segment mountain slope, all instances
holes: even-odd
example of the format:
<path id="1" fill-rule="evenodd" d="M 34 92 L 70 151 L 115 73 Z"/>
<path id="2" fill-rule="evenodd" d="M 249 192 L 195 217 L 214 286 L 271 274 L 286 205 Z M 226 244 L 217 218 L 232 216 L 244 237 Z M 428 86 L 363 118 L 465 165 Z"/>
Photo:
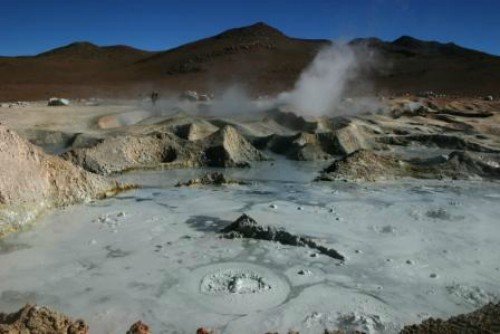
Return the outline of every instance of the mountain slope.
<path id="1" fill-rule="evenodd" d="M 136 97 L 140 94 L 148 94 L 153 88 L 162 92 L 190 89 L 215 91 L 228 85 L 237 84 L 244 86 L 252 93 L 270 94 L 291 88 L 303 69 L 311 62 L 318 50 L 330 42 L 323 40 L 308 40 L 292 38 L 263 22 L 249 26 L 228 30 L 218 35 L 183 45 L 170 50 L 154 53 L 123 46 L 102 47 L 86 42 L 78 42 L 31 57 L 0 57 L 0 100 L 47 98 L 52 95 L 62 95 L 70 97 L 89 96 L 103 96 Z M 426 91 L 430 90 L 451 94 L 486 95 L 500 93 L 500 57 L 460 47 L 452 43 L 426 42 L 407 36 L 388 43 L 375 38 L 352 40 L 350 45 L 365 45 L 376 51 L 380 60 L 373 72 L 367 73 L 377 91 L 396 93 Z"/>

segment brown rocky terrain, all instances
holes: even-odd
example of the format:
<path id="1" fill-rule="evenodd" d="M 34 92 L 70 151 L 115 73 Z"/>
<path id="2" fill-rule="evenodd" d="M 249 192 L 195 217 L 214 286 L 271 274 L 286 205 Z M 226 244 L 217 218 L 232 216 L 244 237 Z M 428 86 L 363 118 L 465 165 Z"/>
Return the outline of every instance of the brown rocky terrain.
<path id="1" fill-rule="evenodd" d="M 121 116 L 112 115 L 99 117 L 96 122 L 97 128 L 81 133 L 75 133 L 38 128 L 34 130 L 22 129 L 21 133 L 36 143 L 50 147 L 55 146 L 64 151 L 62 157 L 92 173 L 105 174 L 118 173 L 134 169 L 207 167 L 246 167 L 255 162 L 269 159 L 269 152 L 292 160 L 309 161 L 338 159 L 321 175 L 320 179 L 390 180 L 402 177 L 449 179 L 468 179 L 472 178 L 499 179 L 498 169 L 500 149 L 500 107 L 497 102 L 478 99 L 464 99 L 404 97 L 380 100 L 382 111 L 313 119 L 307 120 L 281 108 L 254 113 L 251 117 L 240 118 L 236 115 L 222 118 L 206 116 L 198 112 L 159 116 L 144 116 L 139 123 L 102 128 L 102 119 L 106 118 L 112 123 Z M 199 105 L 193 102 L 191 107 L 206 108 L 206 104 Z"/>
<path id="2" fill-rule="evenodd" d="M 414 159 L 404 160 L 395 156 L 394 154 L 380 154 L 372 151 L 360 150 L 334 162 L 324 170 L 318 180 L 326 181 L 335 180 L 374 181 L 387 180 L 393 180 L 401 178 L 444 179 L 472 179 L 476 178 L 493 179 L 500 179 L 500 169 L 498 156 L 493 158 L 462 151 L 454 151 L 448 155 L 442 155 L 426 159 Z"/>
<path id="3" fill-rule="evenodd" d="M 65 160 L 58 157 L 46 154 L 41 148 L 37 147 L 3 125 L 0 125 L 0 163 L 2 170 L 0 177 L 0 235 L 14 229 L 23 223 L 31 220 L 41 211 L 46 208 L 55 207 L 106 196 L 118 190 L 120 186 L 115 182 L 109 181 L 102 177 L 89 173 Z"/>
<path id="4" fill-rule="evenodd" d="M 8 314 L 0 313 L 0 334 L 22 334 L 26 333 L 51 334 L 85 334 L 89 333 L 89 328 L 83 320 L 74 320 L 62 314 L 45 307 L 41 307 L 32 305 L 27 305 L 15 313 Z"/>
<path id="5" fill-rule="evenodd" d="M 487 334 L 500 332 L 500 304 L 494 304 L 490 303 L 479 309 L 473 312 L 452 317 L 446 320 L 430 318 L 417 325 L 406 326 L 401 332 L 401 334 L 440 334 L 463 333 L 482 333 Z"/>
<path id="6" fill-rule="evenodd" d="M 82 320 L 74 320 L 64 315 L 45 307 L 27 305 L 15 313 L 8 314 L 0 313 L 0 334 L 85 334 L 90 333 L 89 326 Z M 500 332 L 500 304 L 494 304 L 490 303 L 479 309 L 473 312 L 452 317 L 446 320 L 430 318 L 424 321 L 420 324 L 410 325 L 403 328 L 400 333 L 403 334 L 452 334 L 456 333 L 491 334 Z M 149 327 L 140 320 L 131 326 L 126 334 L 148 334 L 152 333 Z M 339 334 L 346 333 L 341 329 L 339 330 L 325 330 L 324 334 Z M 215 333 L 215 331 L 201 327 L 197 331 L 197 333 Z M 298 332 L 290 331 L 289 334 L 293 333 L 298 334 Z"/>
<path id="7" fill-rule="evenodd" d="M 54 96 L 63 96 L 72 98 L 93 96 L 131 98 L 150 93 L 154 89 L 162 92 L 187 90 L 215 91 L 225 86 L 237 83 L 256 94 L 274 94 L 291 88 L 304 68 L 311 62 L 318 50 L 330 42 L 323 40 L 307 40 L 290 37 L 263 22 L 249 26 L 228 30 L 218 35 L 183 45 L 170 50 L 155 52 L 139 50 L 126 46 L 113 46 L 101 47 L 88 42 L 78 42 L 34 56 L 18 57 L 0 57 L 0 100 L 6 101 L 44 99 Z M 500 57 L 460 47 L 454 44 L 423 41 L 405 36 L 389 43 L 375 38 L 353 40 L 350 44 L 356 48 L 367 46 L 378 53 L 381 60 L 373 72 L 365 73 L 373 82 L 376 91 L 387 93 L 417 93 L 430 90 L 448 94 L 476 96 L 477 95 L 500 95 Z"/>

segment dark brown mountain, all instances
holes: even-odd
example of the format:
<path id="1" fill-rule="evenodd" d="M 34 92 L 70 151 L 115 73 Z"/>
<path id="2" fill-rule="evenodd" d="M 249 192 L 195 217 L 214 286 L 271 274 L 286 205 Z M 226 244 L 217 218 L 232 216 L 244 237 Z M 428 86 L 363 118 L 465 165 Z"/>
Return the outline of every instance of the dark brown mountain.
<path id="1" fill-rule="evenodd" d="M 148 94 L 153 88 L 162 92 L 190 89 L 214 91 L 225 86 L 237 83 L 258 94 L 270 94 L 291 88 L 302 70 L 312 61 L 318 50 L 330 42 L 323 40 L 308 40 L 289 37 L 278 30 L 263 23 L 229 30 L 217 35 L 161 52 L 149 52 L 125 46 L 110 46 L 102 47 L 86 42 L 78 42 L 31 57 L 0 57 L 0 100 L 37 99 L 55 95 L 73 97 L 97 96 L 136 97 L 141 94 Z M 355 46 L 367 46 L 378 53 L 378 65 L 369 73 L 365 73 L 373 82 L 374 89 L 389 93 L 418 92 L 431 90 L 449 94 L 474 95 L 500 95 L 500 57 L 460 47 L 452 43 L 427 42 L 404 36 L 392 42 L 385 42 L 375 38 L 354 40 L 350 43 Z"/>

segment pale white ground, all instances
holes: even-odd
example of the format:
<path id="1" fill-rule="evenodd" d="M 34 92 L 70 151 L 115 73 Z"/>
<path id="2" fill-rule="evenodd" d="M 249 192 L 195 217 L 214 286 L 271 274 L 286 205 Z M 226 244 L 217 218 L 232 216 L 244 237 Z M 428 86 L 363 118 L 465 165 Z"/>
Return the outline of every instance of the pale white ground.
<path id="1" fill-rule="evenodd" d="M 366 330 L 372 333 L 395 333 L 405 324 L 417 322 L 428 316 L 443 317 L 470 311 L 492 300 L 498 300 L 500 287 L 500 184 L 475 182 L 407 181 L 383 184 L 310 183 L 320 165 L 278 162 L 258 164 L 254 168 L 227 172 L 234 178 L 251 180 L 252 184 L 244 186 L 178 188 L 172 187 L 178 180 L 185 180 L 202 171 L 169 171 L 128 174 L 122 179 L 142 183 L 145 187 L 107 200 L 71 207 L 45 215 L 34 228 L 0 241 L 0 311 L 14 311 L 27 302 L 43 304 L 88 321 L 93 333 L 123 333 L 136 320 L 141 319 L 150 325 L 155 333 L 194 333 L 199 326 L 215 328 L 221 333 L 260 333 L 293 329 L 306 333 L 320 333 L 325 327 Z M 306 248 L 286 246 L 264 241 L 219 239 L 217 232 L 244 212 L 263 224 L 284 226 L 288 231 L 318 238 L 347 257 L 344 264 Z"/>

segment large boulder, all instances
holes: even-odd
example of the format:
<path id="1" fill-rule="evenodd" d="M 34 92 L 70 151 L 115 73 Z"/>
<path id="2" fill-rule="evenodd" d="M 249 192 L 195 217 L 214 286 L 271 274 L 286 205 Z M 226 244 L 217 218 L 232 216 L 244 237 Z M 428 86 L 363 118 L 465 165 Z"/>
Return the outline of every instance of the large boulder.
<path id="1" fill-rule="evenodd" d="M 40 211 L 45 208 L 64 205 L 87 200 L 104 196 L 117 189 L 118 185 L 101 177 L 89 173 L 67 161 L 56 156 L 48 155 L 40 148 L 30 143 L 13 131 L 0 124 L 0 234 L 4 233 L 21 223 L 30 220 Z"/>

